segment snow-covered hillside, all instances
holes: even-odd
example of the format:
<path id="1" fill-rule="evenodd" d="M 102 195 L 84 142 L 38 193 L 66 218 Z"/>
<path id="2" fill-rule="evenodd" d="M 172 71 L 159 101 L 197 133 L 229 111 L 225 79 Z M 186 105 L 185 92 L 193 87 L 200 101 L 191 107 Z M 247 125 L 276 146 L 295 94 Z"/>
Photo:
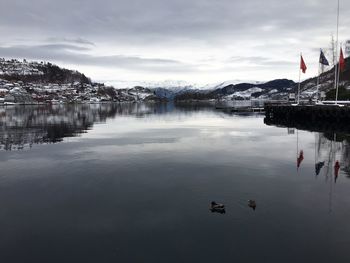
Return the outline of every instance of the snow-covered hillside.
<path id="1" fill-rule="evenodd" d="M 5 58 L 0 58 L 0 75 L 43 75 L 44 73 L 42 70 L 43 62 L 39 63 L 40 62 L 29 62 L 25 60 L 21 61 L 15 60 L 16 59 L 8 60 L 3 59 Z"/>
<path id="2" fill-rule="evenodd" d="M 289 93 L 295 93 L 297 89 L 297 83 L 287 79 L 278 79 L 266 82 L 251 81 L 247 82 L 242 82 L 238 80 L 230 80 L 211 84 L 201 85 L 184 81 L 171 80 L 161 81 L 114 81 L 114 87 L 98 83 L 94 83 L 83 74 L 73 70 L 64 69 L 50 63 L 42 62 L 29 62 L 25 60 L 21 61 L 14 59 L 8 60 L 0 59 L 0 103 L 5 101 L 14 102 L 88 102 L 96 103 L 102 101 L 124 101 L 135 102 L 139 101 L 200 100 L 224 100 L 269 99 L 280 99 L 287 98 Z M 316 78 L 312 78 L 301 83 L 301 98 L 307 98 L 314 97 L 317 91 L 316 84 Z M 333 77 L 332 70 L 321 75 L 319 91 L 328 91 L 333 88 Z M 346 87 L 350 86 L 350 80 L 342 80 L 341 84 Z"/>

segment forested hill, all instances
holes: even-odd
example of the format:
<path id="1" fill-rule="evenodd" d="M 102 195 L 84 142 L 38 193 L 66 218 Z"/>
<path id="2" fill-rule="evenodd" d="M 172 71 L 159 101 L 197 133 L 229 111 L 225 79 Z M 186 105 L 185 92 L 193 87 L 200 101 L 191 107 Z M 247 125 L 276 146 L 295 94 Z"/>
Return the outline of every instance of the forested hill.
<path id="1" fill-rule="evenodd" d="M 36 83 L 59 83 L 63 84 L 76 82 L 90 84 L 91 80 L 83 74 L 77 71 L 70 70 L 58 67 L 58 66 L 48 62 L 29 62 L 25 60 L 21 61 L 15 59 L 7 60 L 3 58 L 0 58 L 0 78 L 10 81 L 19 81 Z"/>

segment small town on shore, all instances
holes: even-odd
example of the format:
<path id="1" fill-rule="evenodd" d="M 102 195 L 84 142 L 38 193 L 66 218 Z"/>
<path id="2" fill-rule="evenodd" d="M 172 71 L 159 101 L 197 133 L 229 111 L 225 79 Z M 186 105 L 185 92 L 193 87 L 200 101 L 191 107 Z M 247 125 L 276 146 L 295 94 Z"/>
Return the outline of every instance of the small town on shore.
<path id="1" fill-rule="evenodd" d="M 152 102 L 181 101 L 191 102 L 196 101 L 209 101 L 229 104 L 235 101 L 250 101 L 255 100 L 264 101 L 282 101 L 296 102 L 298 94 L 298 87 L 300 91 L 300 100 L 306 102 L 324 100 L 334 100 L 334 70 L 330 69 L 316 77 L 301 81 L 299 86 L 296 82 L 286 79 L 277 79 L 266 82 L 244 83 L 238 83 L 224 82 L 202 88 L 187 85 L 179 86 L 156 86 L 150 87 L 144 86 L 114 87 L 92 81 L 83 74 L 77 71 L 65 69 L 48 62 L 42 62 L 0 58 L 0 105 L 9 105 L 18 104 L 22 105 L 39 104 L 89 103 L 120 102 L 133 102 L 148 101 Z M 339 100 L 350 100 L 350 72 L 348 64 L 350 60 L 345 58 L 345 69 L 340 73 L 339 90 Z"/>

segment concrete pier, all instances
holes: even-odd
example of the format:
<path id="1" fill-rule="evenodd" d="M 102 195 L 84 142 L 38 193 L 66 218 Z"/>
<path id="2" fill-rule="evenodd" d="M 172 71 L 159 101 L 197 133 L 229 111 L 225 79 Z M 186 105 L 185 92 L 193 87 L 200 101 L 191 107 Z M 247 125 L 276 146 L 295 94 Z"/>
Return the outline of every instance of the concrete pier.
<path id="1" fill-rule="evenodd" d="M 341 105 L 309 105 L 305 106 L 299 105 L 295 106 L 291 105 L 272 105 L 266 104 L 264 108 L 265 108 L 265 112 L 266 118 L 273 119 L 286 119 L 291 120 L 295 119 L 309 121 L 322 121 L 326 120 L 332 122 L 346 121 L 350 121 L 350 107 Z"/>
<path id="2" fill-rule="evenodd" d="M 350 132 L 350 106 L 328 105 L 300 105 L 296 106 L 290 105 L 279 105 L 265 104 L 265 123 L 269 125 L 274 125 L 288 127 L 292 127 L 304 129 L 311 131 L 326 131 L 330 132 L 333 131 Z"/>

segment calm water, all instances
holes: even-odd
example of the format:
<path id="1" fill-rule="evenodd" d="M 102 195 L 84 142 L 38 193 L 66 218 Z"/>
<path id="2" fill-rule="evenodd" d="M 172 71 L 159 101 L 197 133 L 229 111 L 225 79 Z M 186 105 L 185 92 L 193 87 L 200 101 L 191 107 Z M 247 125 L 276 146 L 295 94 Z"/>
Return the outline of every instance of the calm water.
<path id="1" fill-rule="evenodd" d="M 262 115 L 239 116 L 227 114 L 205 107 L 133 104 L 129 105 L 104 105 L 0 108 L 0 262 L 224 262 L 350 262 L 350 194 L 349 163 L 350 155 L 349 136 L 342 135 L 326 134 L 268 126 L 264 124 Z M 212 200 L 226 204 L 226 214 L 209 212 L 209 204 Z M 254 210 L 247 206 L 247 199 L 255 199 L 258 207 Z M 341 163 L 337 178 L 334 166 L 336 159 Z M 302 149 L 304 158 L 299 158 Z"/>

